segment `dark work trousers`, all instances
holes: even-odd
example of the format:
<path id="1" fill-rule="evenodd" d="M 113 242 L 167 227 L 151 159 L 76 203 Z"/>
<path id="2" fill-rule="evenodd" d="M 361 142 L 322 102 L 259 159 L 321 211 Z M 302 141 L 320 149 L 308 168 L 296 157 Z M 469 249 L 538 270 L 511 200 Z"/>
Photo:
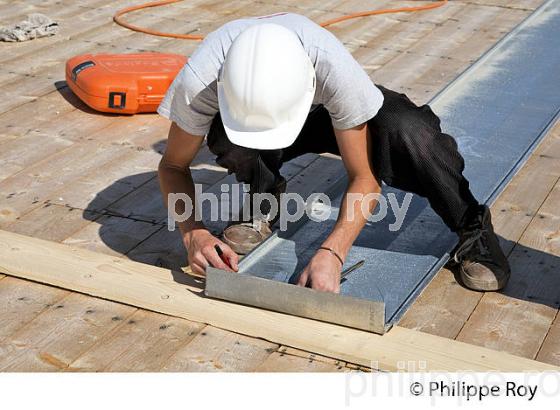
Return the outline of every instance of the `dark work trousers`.
<path id="1" fill-rule="evenodd" d="M 431 206 L 451 230 L 456 231 L 462 228 L 471 214 L 477 209 L 478 203 L 470 191 L 468 182 L 463 175 L 464 162 L 453 137 L 442 132 L 439 119 L 428 105 L 418 107 L 405 95 L 377 85 L 384 96 L 384 103 L 375 117 L 367 122 L 372 140 L 372 161 L 375 175 L 388 185 L 427 198 Z M 215 117 L 207 139 L 209 148 L 217 157 L 217 163 L 235 174 L 238 181 L 250 184 L 252 193 L 274 192 L 284 181 L 279 170 L 283 163 L 306 153 L 325 153 L 340 154 L 329 114 L 324 107 L 319 106 L 310 113 L 302 130 L 293 145 L 281 150 L 253 150 L 234 145 L 227 138 L 219 114 Z"/>

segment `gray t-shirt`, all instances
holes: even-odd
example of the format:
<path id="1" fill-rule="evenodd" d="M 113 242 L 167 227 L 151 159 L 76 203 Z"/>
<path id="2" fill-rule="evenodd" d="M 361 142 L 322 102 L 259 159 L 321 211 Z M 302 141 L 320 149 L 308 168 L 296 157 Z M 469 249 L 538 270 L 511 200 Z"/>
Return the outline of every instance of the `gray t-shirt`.
<path id="1" fill-rule="evenodd" d="M 159 114 L 177 123 L 177 125 L 190 134 L 204 136 L 208 133 L 213 119 L 218 111 L 217 78 L 228 50 L 237 35 L 249 26 L 265 22 L 270 22 L 284 26 L 297 34 L 310 58 L 315 68 L 317 85 L 313 105 L 322 104 L 330 114 L 335 129 L 348 129 L 364 123 L 375 116 L 383 103 L 383 95 L 340 41 L 328 31 L 304 16 L 291 13 L 283 13 L 269 16 L 242 19 L 231 21 L 208 35 L 195 51 L 173 82 L 158 109 Z"/>

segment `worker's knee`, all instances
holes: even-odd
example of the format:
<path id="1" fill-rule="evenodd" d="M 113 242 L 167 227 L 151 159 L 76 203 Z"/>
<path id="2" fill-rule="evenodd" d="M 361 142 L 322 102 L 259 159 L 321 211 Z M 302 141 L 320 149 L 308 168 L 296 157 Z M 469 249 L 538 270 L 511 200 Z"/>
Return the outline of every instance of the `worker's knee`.
<path id="1" fill-rule="evenodd" d="M 428 160 L 437 154 L 436 141 L 439 133 L 431 127 L 428 127 L 420 123 L 412 125 L 410 123 L 401 128 L 398 133 L 399 142 L 396 145 L 400 147 L 400 151 L 408 156 L 419 159 L 421 163 L 423 159 Z"/>

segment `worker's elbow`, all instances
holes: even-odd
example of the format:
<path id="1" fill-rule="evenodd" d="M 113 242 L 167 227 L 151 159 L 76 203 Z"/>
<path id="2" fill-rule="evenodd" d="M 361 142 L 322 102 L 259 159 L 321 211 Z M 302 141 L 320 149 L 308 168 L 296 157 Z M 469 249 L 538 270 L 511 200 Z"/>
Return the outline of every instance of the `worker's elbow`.
<path id="1" fill-rule="evenodd" d="M 168 168 L 167 164 L 163 159 L 159 161 L 158 168 L 158 174 L 160 178 L 165 172 Z"/>
<path id="2" fill-rule="evenodd" d="M 160 176 L 171 171 L 171 172 L 175 172 L 186 173 L 189 169 L 189 164 L 185 165 L 181 165 L 175 164 L 169 161 L 164 157 L 160 160 L 160 161 L 158 165 L 158 173 Z"/>

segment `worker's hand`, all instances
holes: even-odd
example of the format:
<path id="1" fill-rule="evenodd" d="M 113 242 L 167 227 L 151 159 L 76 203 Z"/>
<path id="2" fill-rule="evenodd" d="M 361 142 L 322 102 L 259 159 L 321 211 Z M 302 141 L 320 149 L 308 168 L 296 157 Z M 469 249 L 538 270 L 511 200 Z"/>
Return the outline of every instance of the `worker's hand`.
<path id="1" fill-rule="evenodd" d="M 309 286 L 316 290 L 328 292 L 339 293 L 340 289 L 340 284 L 341 270 L 340 261 L 333 255 L 327 252 L 321 252 L 315 254 L 306 267 L 300 275 L 297 284 L 300 286 Z"/>
<path id="2" fill-rule="evenodd" d="M 200 275 L 205 275 L 205 269 L 209 266 L 229 271 L 237 271 L 239 258 L 237 254 L 227 245 L 214 236 L 207 229 L 195 229 L 185 234 L 183 240 L 188 253 L 188 262 L 193 272 Z M 218 245 L 221 249 L 225 258 L 229 263 L 229 267 L 216 252 L 215 245 Z"/>

